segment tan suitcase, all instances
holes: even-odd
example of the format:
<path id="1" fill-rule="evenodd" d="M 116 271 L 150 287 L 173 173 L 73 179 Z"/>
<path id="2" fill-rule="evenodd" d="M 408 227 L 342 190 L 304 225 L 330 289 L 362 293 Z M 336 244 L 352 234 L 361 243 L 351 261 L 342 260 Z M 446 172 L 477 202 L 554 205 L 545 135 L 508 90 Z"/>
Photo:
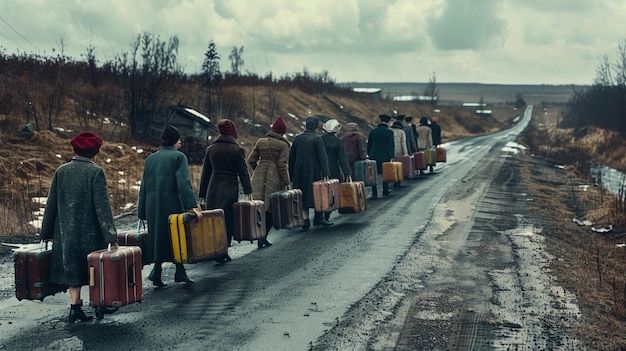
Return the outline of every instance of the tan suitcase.
<path id="1" fill-rule="evenodd" d="M 365 193 L 365 186 L 363 181 L 352 181 L 350 177 L 348 177 L 348 182 L 340 183 L 340 202 L 338 213 L 356 213 L 364 211 L 367 209 Z"/>
<path id="2" fill-rule="evenodd" d="M 383 182 L 390 183 L 394 183 L 399 182 L 403 180 L 403 170 L 401 162 L 396 162 L 393 161 L 389 162 L 383 162 L 382 166 L 383 176 Z"/>
<path id="3" fill-rule="evenodd" d="M 202 210 L 202 220 L 198 221 L 196 215 L 191 213 L 173 214 L 169 216 L 170 231 L 175 263 L 192 263 L 217 259 L 227 256 L 228 244 L 225 225 L 224 213 L 222 209 Z"/>

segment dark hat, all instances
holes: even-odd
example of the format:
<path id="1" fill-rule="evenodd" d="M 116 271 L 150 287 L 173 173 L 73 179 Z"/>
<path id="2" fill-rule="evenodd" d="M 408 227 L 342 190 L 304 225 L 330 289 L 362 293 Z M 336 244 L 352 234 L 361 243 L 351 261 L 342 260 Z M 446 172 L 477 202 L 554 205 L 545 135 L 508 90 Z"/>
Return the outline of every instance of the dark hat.
<path id="1" fill-rule="evenodd" d="M 379 117 L 381 122 L 385 122 L 385 123 L 390 121 L 391 120 L 391 116 L 384 114 L 383 114 L 379 115 Z"/>
<path id="2" fill-rule="evenodd" d="M 429 123 L 428 117 L 427 117 L 424 115 L 423 114 L 420 118 L 419 124 L 420 123 L 422 125 L 428 125 Z"/>
<path id="3" fill-rule="evenodd" d="M 403 119 L 407 122 L 411 122 L 413 118 L 413 116 L 407 116 Z"/>
<path id="4" fill-rule="evenodd" d="M 395 119 L 399 121 L 403 121 L 403 120 L 405 116 L 406 115 L 398 115 L 394 116 Z"/>
<path id="5" fill-rule="evenodd" d="M 95 134 L 90 132 L 83 132 L 78 135 L 71 140 L 71 144 L 75 153 L 79 156 L 91 158 L 99 153 L 102 142 L 101 138 Z"/>
<path id="6" fill-rule="evenodd" d="M 181 137 L 181 135 L 178 129 L 172 125 L 170 124 L 166 124 L 162 131 L 161 138 L 163 147 L 164 146 L 173 146 Z"/>
<path id="7" fill-rule="evenodd" d="M 275 133 L 282 134 L 286 133 L 287 128 L 285 123 L 282 117 L 280 115 L 274 122 L 271 127 L 272 129 Z"/>
<path id="8" fill-rule="evenodd" d="M 218 127 L 220 134 L 225 135 L 229 135 L 236 139 L 238 135 L 237 129 L 235 125 L 231 120 L 227 119 L 223 119 L 218 122 Z"/>

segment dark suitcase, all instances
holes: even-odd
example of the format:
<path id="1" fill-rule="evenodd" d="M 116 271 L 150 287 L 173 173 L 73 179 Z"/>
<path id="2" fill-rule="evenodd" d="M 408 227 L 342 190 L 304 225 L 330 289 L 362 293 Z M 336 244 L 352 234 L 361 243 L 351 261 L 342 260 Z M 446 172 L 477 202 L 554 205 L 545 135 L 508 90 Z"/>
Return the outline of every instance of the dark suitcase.
<path id="1" fill-rule="evenodd" d="M 147 262 L 145 256 L 147 253 L 147 245 L 148 233 L 143 220 L 139 220 L 138 225 L 136 230 L 125 231 L 117 233 L 118 245 L 123 246 L 139 246 L 142 251 L 142 262 Z"/>
<path id="2" fill-rule="evenodd" d="M 105 249 L 92 252 L 87 256 L 89 267 L 89 290 L 90 304 L 95 307 L 121 307 L 136 302 L 141 302 L 143 293 L 142 278 L 142 271 L 141 248 L 137 246 L 119 246 L 115 249 Z"/>
<path id="3" fill-rule="evenodd" d="M 173 214 L 169 216 L 170 232 L 175 263 L 193 263 L 212 260 L 227 256 L 228 244 L 225 225 L 224 213 L 222 209 L 202 210 L 202 220 L 198 221 L 196 215 L 191 213 Z"/>
<path id="4" fill-rule="evenodd" d="M 446 154 L 446 150 L 444 148 L 440 147 L 436 148 L 436 161 L 439 162 L 445 163 L 447 160 Z"/>
<path id="5" fill-rule="evenodd" d="M 289 229 L 301 227 L 303 224 L 303 214 L 302 193 L 300 189 L 291 189 L 289 190 L 275 192 L 270 194 L 270 208 L 272 213 L 273 227 L 276 229 Z"/>
<path id="6" fill-rule="evenodd" d="M 420 152 L 416 152 L 413 154 L 414 160 L 414 166 L 415 170 L 421 171 L 422 170 L 426 170 L 427 168 L 425 160 L 425 156 L 423 151 L 418 151 Z"/>
<path id="7" fill-rule="evenodd" d="M 402 163 L 402 168 L 403 178 L 406 179 L 413 179 L 414 177 L 414 161 L 412 156 L 406 155 L 401 155 L 396 157 L 396 160 L 401 163 Z"/>
<path id="8" fill-rule="evenodd" d="M 316 181 L 312 183 L 313 190 L 314 206 L 315 211 L 320 212 L 331 212 L 339 208 L 339 179 L 326 179 L 324 180 Z"/>
<path id="9" fill-rule="evenodd" d="M 338 212 L 342 214 L 347 213 L 356 213 L 364 211 L 367 209 L 365 193 L 365 187 L 363 182 L 359 181 L 354 182 L 350 179 L 348 179 L 348 182 L 340 183 L 340 203 Z"/>
<path id="10" fill-rule="evenodd" d="M 363 160 L 354 162 L 354 181 L 362 181 L 365 186 L 371 186 L 377 184 L 377 165 L 375 160 Z"/>
<path id="11" fill-rule="evenodd" d="M 61 292 L 67 291 L 68 287 L 63 285 L 56 284 L 48 282 L 52 254 L 51 243 L 45 244 L 42 243 L 29 245 L 15 250 L 13 256 L 15 275 L 15 290 L 17 299 L 38 300 L 42 301 L 45 297 Z"/>
<path id="12" fill-rule="evenodd" d="M 266 235 L 265 205 L 263 200 L 249 200 L 245 201 L 240 201 L 233 204 L 233 217 L 234 221 L 233 232 L 233 238 L 238 242 L 244 241 L 246 240 L 252 242 L 259 239 L 264 239 Z"/>

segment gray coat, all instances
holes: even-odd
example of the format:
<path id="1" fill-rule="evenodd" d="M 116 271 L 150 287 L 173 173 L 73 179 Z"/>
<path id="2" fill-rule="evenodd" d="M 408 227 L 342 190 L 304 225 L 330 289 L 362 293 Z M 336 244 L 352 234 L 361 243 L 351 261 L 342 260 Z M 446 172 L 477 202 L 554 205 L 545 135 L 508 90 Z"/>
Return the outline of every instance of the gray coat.
<path id="1" fill-rule="evenodd" d="M 138 218 L 146 220 L 148 227 L 147 253 L 143 256 L 147 259 L 144 264 L 156 262 L 173 262 L 173 252 L 168 219 L 169 215 L 182 213 L 189 209 L 197 207 L 197 202 L 190 178 L 187 156 L 171 146 L 163 146 L 160 150 L 150 155 L 144 162 L 144 170 L 139 193 L 138 208 Z"/>
<path id="2" fill-rule="evenodd" d="M 88 284 L 88 268 L 87 255 L 91 252 L 106 248 L 108 243 L 116 242 L 117 237 L 108 195 L 106 179 L 103 169 L 88 158 L 76 156 L 69 162 L 59 167 L 55 172 L 49 192 L 40 234 L 41 240 L 53 239 L 50 281 L 54 283 L 75 287 Z"/>
<path id="3" fill-rule="evenodd" d="M 313 115 L 307 118 L 305 125 L 306 128 L 304 132 L 297 135 L 294 139 L 290 150 L 288 163 L 290 176 L 294 189 L 301 189 L 303 197 L 303 209 L 314 208 L 312 183 L 329 176 L 329 166 L 324 144 L 321 138 L 315 131 L 319 123 L 319 119 Z"/>

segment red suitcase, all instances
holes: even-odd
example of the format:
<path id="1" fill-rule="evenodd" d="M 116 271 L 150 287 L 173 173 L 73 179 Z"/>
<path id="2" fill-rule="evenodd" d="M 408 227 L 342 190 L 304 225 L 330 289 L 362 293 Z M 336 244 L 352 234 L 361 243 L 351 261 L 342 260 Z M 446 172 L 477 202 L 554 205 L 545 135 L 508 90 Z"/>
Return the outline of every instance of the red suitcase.
<path id="1" fill-rule="evenodd" d="M 90 304 L 95 307 L 121 307 L 136 302 L 141 302 L 143 293 L 142 278 L 142 272 L 141 249 L 137 246 L 120 246 L 115 249 L 105 249 L 92 252 L 87 256 L 89 267 L 89 290 Z"/>
<path id="2" fill-rule="evenodd" d="M 402 164 L 403 179 L 413 179 L 414 177 L 414 161 L 412 156 L 406 155 L 401 155 L 396 157 L 396 160 Z"/>
<path id="3" fill-rule="evenodd" d="M 425 159 L 424 152 L 422 151 L 418 151 L 420 152 L 416 152 L 413 154 L 414 160 L 414 166 L 415 170 L 423 170 L 427 169 Z"/>
<path id="4" fill-rule="evenodd" d="M 314 207 L 315 211 L 320 212 L 330 212 L 338 209 L 339 205 L 339 179 L 326 179 L 324 180 L 316 181 L 312 183 L 313 191 L 314 203 Z"/>
<path id="5" fill-rule="evenodd" d="M 270 194 L 270 206 L 273 222 L 273 227 L 276 229 L 284 228 L 289 229 L 301 227 L 303 224 L 303 212 L 302 193 L 300 189 L 292 189 L 284 191 L 276 192 Z"/>
<path id="6" fill-rule="evenodd" d="M 234 217 L 233 238 L 238 242 L 246 240 L 252 242 L 259 239 L 264 239 L 266 235 L 265 205 L 263 200 L 248 200 L 246 201 L 240 201 L 233 204 Z"/>
<path id="7" fill-rule="evenodd" d="M 63 285 L 56 284 L 48 282 L 52 253 L 51 244 L 35 244 L 15 250 L 13 255 L 15 274 L 15 287 L 17 299 L 21 301 L 22 299 L 33 300 L 42 300 L 47 296 L 53 295 L 59 292 L 65 292 L 68 287 Z"/>

